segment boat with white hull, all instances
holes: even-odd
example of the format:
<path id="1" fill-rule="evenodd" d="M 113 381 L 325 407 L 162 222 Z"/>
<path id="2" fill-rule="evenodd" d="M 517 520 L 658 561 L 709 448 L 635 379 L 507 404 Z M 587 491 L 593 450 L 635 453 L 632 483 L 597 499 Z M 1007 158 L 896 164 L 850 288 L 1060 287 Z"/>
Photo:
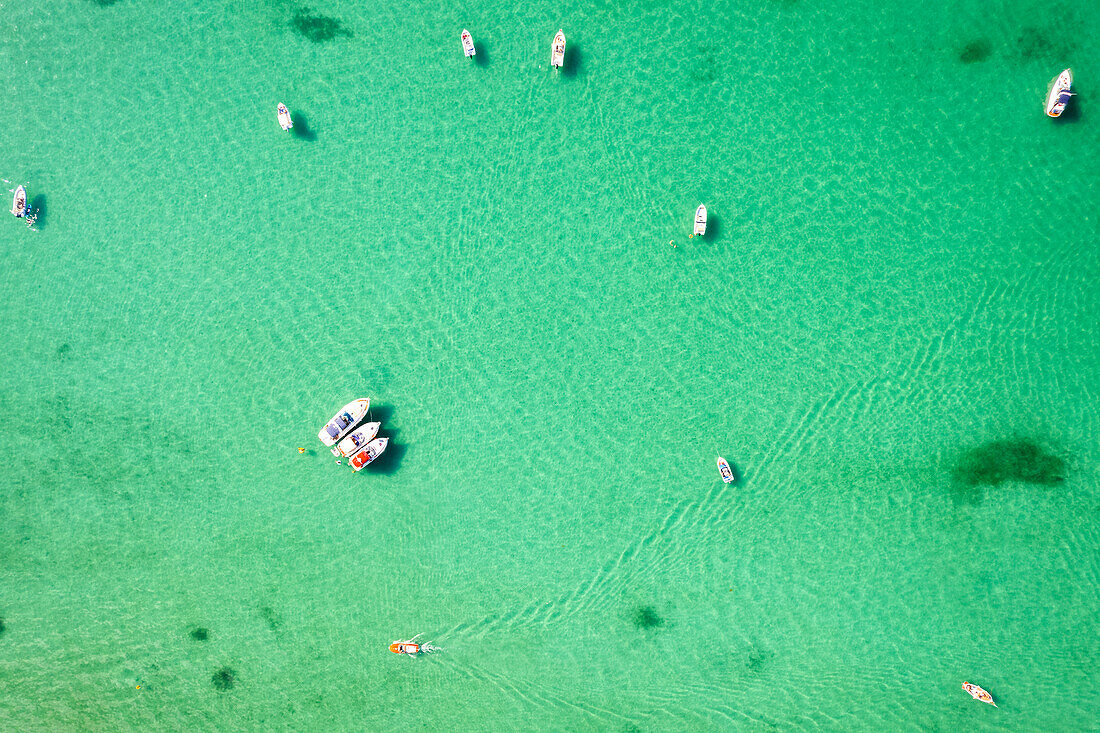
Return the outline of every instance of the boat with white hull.
<path id="1" fill-rule="evenodd" d="M 705 234 L 707 223 L 708 213 L 705 205 L 700 204 L 695 215 L 693 231 L 693 236 L 701 236 Z"/>
<path id="2" fill-rule="evenodd" d="M 375 460 L 383 453 L 388 444 L 388 438 L 376 438 L 350 457 L 349 462 L 354 471 L 358 472 Z"/>
<path id="3" fill-rule="evenodd" d="M 717 458 L 717 465 L 723 482 L 728 484 L 734 482 L 736 477 L 727 461 L 723 457 L 719 456 Z"/>
<path id="4" fill-rule="evenodd" d="M 293 123 L 291 115 L 287 107 L 283 103 L 279 103 L 277 107 L 277 114 L 279 123 L 284 131 L 288 131 L 293 127 Z"/>
<path id="5" fill-rule="evenodd" d="M 1071 91 L 1073 79 L 1071 69 L 1066 68 L 1051 83 L 1046 103 L 1046 114 L 1054 119 L 1061 116 L 1074 93 Z"/>
<path id="6" fill-rule="evenodd" d="M 369 398 L 359 398 L 349 403 L 336 414 L 319 432 L 318 437 L 324 445 L 331 447 L 344 437 L 366 416 L 370 402 Z"/>
<path id="7" fill-rule="evenodd" d="M 375 438 L 381 425 L 381 422 L 370 422 L 362 425 L 350 433 L 337 444 L 331 451 L 334 455 L 341 457 L 347 457 L 353 455 Z"/>
<path id="8" fill-rule="evenodd" d="M 20 185 L 14 191 L 13 203 L 11 213 L 15 216 L 21 218 L 26 216 L 27 208 L 27 198 L 24 186 Z"/>
<path id="9" fill-rule="evenodd" d="M 551 66 L 557 68 L 562 68 L 564 61 L 564 56 L 566 45 L 566 41 L 563 30 L 559 29 L 553 40 L 552 45 Z"/>

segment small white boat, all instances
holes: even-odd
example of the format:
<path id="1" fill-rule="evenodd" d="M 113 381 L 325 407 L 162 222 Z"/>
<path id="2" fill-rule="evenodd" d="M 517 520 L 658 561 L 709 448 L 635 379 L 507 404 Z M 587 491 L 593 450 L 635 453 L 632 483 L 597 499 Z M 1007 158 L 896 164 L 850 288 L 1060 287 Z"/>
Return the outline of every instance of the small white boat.
<path id="1" fill-rule="evenodd" d="M 732 483 L 735 479 L 735 475 L 727 461 L 723 458 L 719 456 L 717 459 L 717 465 L 722 479 L 724 483 Z"/>
<path id="2" fill-rule="evenodd" d="M 994 706 L 997 707 L 990 693 L 979 686 L 966 682 L 962 682 L 962 688 L 975 699 Z"/>
<path id="3" fill-rule="evenodd" d="M 705 234 L 708 214 L 705 205 L 700 204 L 696 211 L 694 222 L 693 236 L 700 236 Z"/>
<path id="4" fill-rule="evenodd" d="M 331 451 L 334 455 L 345 457 L 351 456 L 372 440 L 376 436 L 381 425 L 381 422 L 371 422 L 364 424 L 350 433 L 337 444 Z"/>
<path id="5" fill-rule="evenodd" d="M 279 103 L 277 109 L 278 118 L 280 125 L 284 131 L 289 131 L 293 126 L 293 122 L 289 110 L 283 103 Z"/>
<path id="6" fill-rule="evenodd" d="M 11 213 L 17 217 L 25 217 L 27 209 L 27 201 L 26 192 L 24 186 L 20 185 L 15 189 Z"/>
<path id="7" fill-rule="evenodd" d="M 1059 117 L 1064 111 L 1068 102 L 1074 94 L 1071 90 L 1073 79 L 1071 69 L 1066 68 L 1051 83 L 1046 103 L 1046 114 L 1053 118 Z"/>
<path id="8" fill-rule="evenodd" d="M 349 459 L 349 465 L 357 472 L 364 468 L 376 459 L 383 453 L 388 444 L 388 438 L 376 438 L 362 448 Z"/>
<path id="9" fill-rule="evenodd" d="M 341 439 L 365 417 L 369 408 L 369 398 L 359 398 L 349 403 L 343 408 L 320 430 L 318 437 L 324 445 L 332 447 Z"/>
<path id="10" fill-rule="evenodd" d="M 552 46 L 551 67 L 561 68 L 563 66 L 566 41 L 563 31 L 560 28 L 553 40 Z"/>
<path id="11" fill-rule="evenodd" d="M 467 29 L 463 29 L 461 35 L 462 46 L 466 57 L 469 58 L 475 56 L 476 50 L 471 35 Z"/>

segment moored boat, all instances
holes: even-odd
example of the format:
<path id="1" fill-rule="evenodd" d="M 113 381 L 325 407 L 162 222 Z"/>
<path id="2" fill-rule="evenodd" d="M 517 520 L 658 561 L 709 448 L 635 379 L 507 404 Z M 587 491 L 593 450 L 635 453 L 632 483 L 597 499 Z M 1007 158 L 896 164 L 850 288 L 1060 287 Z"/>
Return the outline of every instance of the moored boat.
<path id="1" fill-rule="evenodd" d="M 727 483 L 731 483 L 735 480 L 735 476 L 728 462 L 719 455 L 717 458 L 717 465 L 723 482 Z"/>
<path id="2" fill-rule="evenodd" d="M 288 131 L 293 127 L 293 123 L 291 115 L 287 107 L 283 103 L 279 103 L 277 109 L 277 114 L 280 125 L 284 131 Z"/>
<path id="3" fill-rule="evenodd" d="M 357 472 L 361 470 L 380 456 L 384 451 L 388 443 L 388 438 L 375 438 L 361 448 L 349 458 L 349 465 Z"/>
<path id="4" fill-rule="evenodd" d="M 337 456 L 347 457 L 352 455 L 370 442 L 376 436 L 381 424 L 380 422 L 371 422 L 364 424 L 350 433 L 331 449 L 332 453 Z"/>
<path id="5" fill-rule="evenodd" d="M 700 236 L 705 234 L 708 214 L 705 205 L 700 204 L 696 211 L 693 230 L 693 236 Z"/>
<path id="6" fill-rule="evenodd" d="M 467 29 L 463 29 L 461 35 L 462 44 L 465 56 L 468 58 L 475 56 L 476 52 L 475 46 L 471 35 Z"/>
<path id="7" fill-rule="evenodd" d="M 15 216 L 20 218 L 26 216 L 27 206 L 27 198 L 24 186 L 20 185 L 14 191 L 13 203 L 11 213 Z"/>
<path id="8" fill-rule="evenodd" d="M 559 29 L 552 42 L 552 46 L 551 67 L 561 68 L 563 66 L 566 41 L 563 30 Z"/>
<path id="9" fill-rule="evenodd" d="M 366 416 L 370 403 L 369 398 L 359 398 L 349 403 L 343 408 L 320 430 L 318 437 L 324 445 L 332 447 L 340 440 Z"/>
<path id="10" fill-rule="evenodd" d="M 973 698 L 997 707 L 990 693 L 979 686 L 966 682 L 962 682 L 962 689 L 969 693 Z"/>
<path id="11" fill-rule="evenodd" d="M 1051 83 L 1046 103 L 1046 114 L 1053 118 L 1060 117 L 1074 93 L 1071 91 L 1072 83 L 1072 70 L 1067 68 L 1060 73 Z"/>

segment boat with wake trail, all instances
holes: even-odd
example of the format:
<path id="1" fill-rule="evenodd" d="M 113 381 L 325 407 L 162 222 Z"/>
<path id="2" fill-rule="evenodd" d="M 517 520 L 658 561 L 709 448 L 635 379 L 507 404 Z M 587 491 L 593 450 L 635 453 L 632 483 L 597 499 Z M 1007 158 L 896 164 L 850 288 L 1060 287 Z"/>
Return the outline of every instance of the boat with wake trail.
<path id="1" fill-rule="evenodd" d="M 429 643 L 418 643 L 416 640 L 423 634 L 418 634 L 409 640 L 392 642 L 389 647 L 390 651 L 396 654 L 406 654 L 410 656 L 415 656 L 435 652 L 441 649 Z"/>

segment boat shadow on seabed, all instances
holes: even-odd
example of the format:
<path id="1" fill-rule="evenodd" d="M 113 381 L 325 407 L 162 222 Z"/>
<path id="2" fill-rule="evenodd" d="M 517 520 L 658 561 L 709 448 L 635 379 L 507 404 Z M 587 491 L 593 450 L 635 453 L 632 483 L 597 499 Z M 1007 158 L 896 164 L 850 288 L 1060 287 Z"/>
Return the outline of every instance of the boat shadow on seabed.
<path id="1" fill-rule="evenodd" d="M 389 442 L 384 452 L 362 469 L 362 473 L 392 475 L 396 472 L 407 449 L 406 445 L 398 443 L 396 435 L 399 430 L 387 429 L 383 426 L 379 432 L 378 436 L 388 438 Z"/>
<path id="2" fill-rule="evenodd" d="M 389 442 L 384 452 L 362 470 L 363 473 L 390 475 L 395 474 L 407 449 L 407 445 L 398 442 L 399 429 L 386 427 L 393 413 L 393 407 L 385 404 L 372 405 L 368 412 L 367 421 L 377 421 L 383 423 L 377 436 L 388 438 Z"/>
<path id="3" fill-rule="evenodd" d="M 41 231 L 44 227 L 44 219 L 46 211 L 46 196 L 43 194 L 38 194 L 31 199 L 28 206 L 28 213 L 26 218 L 28 226 L 37 231 Z"/>
<path id="4" fill-rule="evenodd" d="M 578 75 L 584 59 L 583 51 L 581 45 L 573 41 L 568 43 L 560 72 L 564 77 L 574 77 Z"/>
<path id="5" fill-rule="evenodd" d="M 293 125 L 290 131 L 293 136 L 297 139 L 311 142 L 317 140 L 316 132 L 309 127 L 308 119 L 301 112 L 294 112 L 290 114 Z"/>
<path id="6" fill-rule="evenodd" d="M 1058 117 L 1051 120 L 1057 125 L 1072 124 L 1080 121 L 1082 117 L 1081 102 L 1082 97 L 1076 92 L 1077 88 L 1075 85 L 1074 90 L 1074 95 L 1069 104 L 1067 104 L 1062 114 Z"/>
<path id="7" fill-rule="evenodd" d="M 474 44 L 475 50 L 475 54 L 473 58 L 475 64 L 479 67 L 483 68 L 488 66 L 490 62 L 489 53 L 483 43 L 475 41 Z"/>
<path id="8" fill-rule="evenodd" d="M 729 462 L 729 464 L 733 479 L 730 483 L 731 486 L 738 487 L 742 485 L 744 481 L 744 472 L 735 462 Z"/>

